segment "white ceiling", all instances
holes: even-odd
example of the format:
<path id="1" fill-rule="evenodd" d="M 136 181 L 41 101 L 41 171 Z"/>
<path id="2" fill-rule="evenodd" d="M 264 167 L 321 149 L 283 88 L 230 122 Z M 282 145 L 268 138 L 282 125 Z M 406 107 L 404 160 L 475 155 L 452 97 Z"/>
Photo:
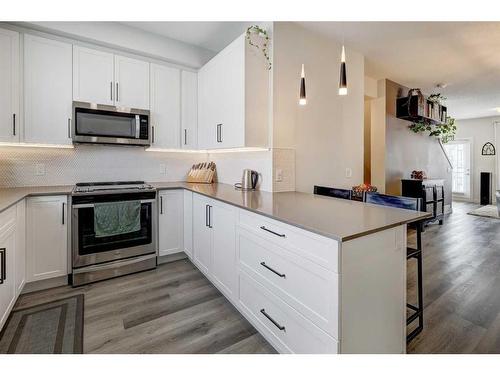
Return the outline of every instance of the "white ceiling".
<path id="1" fill-rule="evenodd" d="M 500 22 L 317 22 L 299 22 L 303 27 L 339 40 L 345 39 L 345 45 L 352 48 L 365 55 L 365 74 L 374 78 L 387 78 L 410 87 L 422 88 L 425 93 L 442 92 L 447 98 L 448 112 L 456 118 L 473 118 L 499 115 L 495 108 L 500 107 Z M 437 83 L 444 83 L 448 85 L 445 89 L 435 89 Z"/>
<path id="2" fill-rule="evenodd" d="M 123 24 L 166 37 L 177 40 L 209 50 L 217 53 L 221 50 L 245 31 L 247 27 L 253 24 L 252 22 L 122 22 Z"/>

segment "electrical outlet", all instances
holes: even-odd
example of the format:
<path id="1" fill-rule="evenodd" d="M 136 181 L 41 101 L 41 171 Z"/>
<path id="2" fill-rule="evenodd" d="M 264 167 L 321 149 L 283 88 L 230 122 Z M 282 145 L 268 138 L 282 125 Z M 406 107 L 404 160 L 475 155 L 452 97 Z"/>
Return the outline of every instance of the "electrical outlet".
<path id="1" fill-rule="evenodd" d="M 160 174 L 162 175 L 166 175 L 167 171 L 166 170 L 166 165 L 164 164 L 160 164 Z"/>
<path id="2" fill-rule="evenodd" d="M 41 176 L 45 175 L 46 171 L 45 168 L 45 164 L 41 163 L 37 163 L 35 166 L 35 175 L 40 176 Z"/>
<path id="3" fill-rule="evenodd" d="M 283 173 L 282 169 L 276 169 L 275 174 L 275 181 L 278 182 L 282 182 L 283 178 Z"/>
<path id="4" fill-rule="evenodd" d="M 346 168 L 345 173 L 346 178 L 351 178 L 352 176 L 352 169 L 350 168 Z"/>

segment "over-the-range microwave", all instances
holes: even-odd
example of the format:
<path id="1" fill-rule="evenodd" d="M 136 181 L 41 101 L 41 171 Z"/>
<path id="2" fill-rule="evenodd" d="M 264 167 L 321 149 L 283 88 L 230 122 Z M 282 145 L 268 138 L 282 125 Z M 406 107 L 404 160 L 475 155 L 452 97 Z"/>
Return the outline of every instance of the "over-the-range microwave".
<path id="1" fill-rule="evenodd" d="M 149 119 L 151 111 L 145 110 L 122 108 L 112 106 L 95 104 L 75 101 L 73 104 L 73 117 L 72 138 L 74 143 L 87 143 L 110 144 L 144 146 L 150 146 L 151 140 Z"/>

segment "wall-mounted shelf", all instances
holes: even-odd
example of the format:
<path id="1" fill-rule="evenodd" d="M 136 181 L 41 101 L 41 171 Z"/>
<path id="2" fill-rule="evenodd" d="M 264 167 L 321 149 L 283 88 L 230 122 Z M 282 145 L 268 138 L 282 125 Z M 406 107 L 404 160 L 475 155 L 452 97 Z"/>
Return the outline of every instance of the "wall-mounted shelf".
<path id="1" fill-rule="evenodd" d="M 440 125 L 446 123 L 447 111 L 447 107 L 428 100 L 427 97 L 419 101 L 419 96 L 415 95 L 410 97 L 410 101 L 408 104 L 408 97 L 397 98 L 396 109 L 396 117 L 405 120 L 415 122 L 424 122 L 433 125 Z"/>

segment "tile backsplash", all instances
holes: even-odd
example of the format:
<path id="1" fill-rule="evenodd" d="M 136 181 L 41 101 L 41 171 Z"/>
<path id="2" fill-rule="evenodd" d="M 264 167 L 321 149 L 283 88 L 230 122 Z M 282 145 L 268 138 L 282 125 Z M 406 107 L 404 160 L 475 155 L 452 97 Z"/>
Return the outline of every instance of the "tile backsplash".
<path id="1" fill-rule="evenodd" d="M 71 185 L 77 182 L 96 181 L 143 180 L 153 182 L 176 181 L 185 180 L 188 171 L 192 164 L 208 160 L 206 154 L 188 153 L 147 152 L 142 148 L 137 147 L 90 145 L 78 145 L 74 148 L 69 149 L 18 147 L 0 147 L 0 187 L 29 186 Z"/>

